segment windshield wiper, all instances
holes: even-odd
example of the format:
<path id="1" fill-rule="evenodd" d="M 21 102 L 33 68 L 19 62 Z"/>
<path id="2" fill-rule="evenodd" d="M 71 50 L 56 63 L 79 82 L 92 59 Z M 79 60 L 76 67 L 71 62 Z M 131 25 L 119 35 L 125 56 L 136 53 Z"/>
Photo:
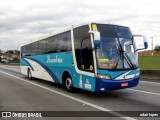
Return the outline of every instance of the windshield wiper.
<path id="1" fill-rule="evenodd" d="M 128 63 L 133 70 L 135 69 L 135 66 L 133 64 L 128 55 L 127 55 L 127 53 L 124 52 L 125 57 L 126 56 L 126 59 L 128 59 L 126 60 L 127 62 L 129 61 L 129 63 Z M 128 60 L 128 61 L 127 60 Z"/>
<path id="2" fill-rule="evenodd" d="M 129 66 L 133 69 L 135 69 L 135 68 L 132 62 L 129 57 L 125 52 L 123 49 L 122 45 L 121 45 L 119 37 L 117 33 L 118 33 L 116 27 L 115 28 L 118 41 L 118 48 L 120 53 L 120 57 L 122 58 L 123 66 L 123 68 L 125 68 L 124 64 L 124 60 L 125 58 Z M 117 68 L 120 58 L 119 58 L 116 64 L 115 69 L 117 69 Z M 133 38 L 132 36 L 131 41 Z"/>
<path id="3" fill-rule="evenodd" d="M 135 67 L 129 57 L 125 52 L 126 51 L 119 51 L 119 58 L 115 61 L 117 61 L 116 64 L 115 68 L 114 68 L 116 71 L 120 58 L 122 60 L 123 68 L 124 69 L 125 69 L 124 60 L 125 59 L 128 64 L 129 65 L 131 69 L 135 69 Z M 118 56 L 118 55 L 117 54 L 117 56 Z M 116 56 L 116 58 L 117 58 L 117 57 Z"/>

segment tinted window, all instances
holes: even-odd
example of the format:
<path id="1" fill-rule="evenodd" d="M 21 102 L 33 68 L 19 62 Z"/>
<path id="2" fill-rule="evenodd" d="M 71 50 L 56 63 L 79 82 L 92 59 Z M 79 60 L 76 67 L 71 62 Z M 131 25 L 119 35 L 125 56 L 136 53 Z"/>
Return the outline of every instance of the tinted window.
<path id="1" fill-rule="evenodd" d="M 54 37 L 47 38 L 46 51 L 46 53 L 53 53 L 57 52 L 57 36 L 52 36 Z"/>
<path id="2" fill-rule="evenodd" d="M 68 32 L 66 32 L 58 35 L 58 52 L 71 51 L 71 35 L 70 31 Z"/>
<path id="3" fill-rule="evenodd" d="M 45 53 L 45 49 L 46 41 L 44 40 L 40 40 L 42 41 L 38 41 L 37 44 L 37 52 L 35 53 L 40 54 L 44 54 Z"/>
<path id="4" fill-rule="evenodd" d="M 35 55 L 37 54 L 36 46 L 37 48 L 36 43 L 32 43 L 32 44 L 27 45 L 23 47 L 22 46 L 22 50 L 21 53 L 22 51 L 22 56 L 26 56 Z"/>
<path id="5" fill-rule="evenodd" d="M 58 37 L 58 46 L 57 51 L 60 52 L 64 52 L 65 50 L 64 46 L 65 42 L 64 40 L 65 36 L 64 32 L 63 34 L 59 34 Z"/>
<path id="6" fill-rule="evenodd" d="M 132 38 L 132 34 L 129 28 L 125 27 L 118 26 L 116 27 L 117 33 L 119 38 L 123 38 L 130 39 Z"/>
<path id="7" fill-rule="evenodd" d="M 31 48 L 29 47 L 31 46 L 27 45 L 25 47 L 25 56 L 30 56 L 31 55 L 30 51 L 31 52 L 29 49 Z"/>
<path id="8" fill-rule="evenodd" d="M 31 46 L 31 55 L 36 55 L 37 53 L 37 43 L 32 43 Z"/>
<path id="9" fill-rule="evenodd" d="M 97 25 L 98 27 L 98 31 L 100 31 L 101 37 L 104 37 L 113 38 L 117 37 L 117 35 L 116 31 L 115 26 L 111 25 L 107 25 L 99 24 Z"/>
<path id="10" fill-rule="evenodd" d="M 43 40 L 39 41 L 36 42 L 22 47 L 21 50 L 22 56 L 38 55 L 43 54 L 49 53 L 62 52 L 67 51 L 71 51 L 71 32 L 70 31 L 57 35 L 47 38 Z"/>
<path id="11" fill-rule="evenodd" d="M 90 36 L 89 33 L 89 26 L 84 26 L 76 28 L 74 30 L 74 43 L 76 51 L 77 49 L 81 49 L 81 43 L 82 39 L 83 39 Z"/>
<path id="12" fill-rule="evenodd" d="M 21 47 L 21 56 L 25 56 L 25 47 L 23 47 L 25 46 Z"/>
<path id="13" fill-rule="evenodd" d="M 77 67 L 81 70 L 83 71 L 94 72 L 94 65 L 93 58 L 91 41 L 89 31 L 89 26 L 83 26 L 81 27 L 75 28 L 74 31 L 74 38 L 75 54 L 77 63 Z"/>
<path id="14" fill-rule="evenodd" d="M 66 32 L 64 38 L 64 44 L 65 42 L 64 47 L 66 51 L 71 51 L 72 50 L 71 43 L 71 32 L 69 31 L 70 32 Z"/>

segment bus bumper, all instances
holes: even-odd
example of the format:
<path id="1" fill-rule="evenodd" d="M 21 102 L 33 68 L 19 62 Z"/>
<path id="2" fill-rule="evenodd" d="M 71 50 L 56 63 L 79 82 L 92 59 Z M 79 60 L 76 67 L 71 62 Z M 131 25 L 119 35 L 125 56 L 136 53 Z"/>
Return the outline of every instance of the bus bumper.
<path id="1" fill-rule="evenodd" d="M 136 77 L 131 79 L 123 80 L 108 80 L 104 79 L 96 78 L 96 81 L 95 92 L 107 92 L 120 89 L 128 88 L 137 86 L 140 78 L 139 76 Z"/>

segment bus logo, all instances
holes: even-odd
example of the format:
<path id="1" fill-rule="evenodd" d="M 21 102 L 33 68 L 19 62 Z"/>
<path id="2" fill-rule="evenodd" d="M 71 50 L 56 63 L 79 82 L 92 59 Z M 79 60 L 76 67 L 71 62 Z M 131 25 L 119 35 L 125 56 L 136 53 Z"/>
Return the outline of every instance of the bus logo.
<path id="1" fill-rule="evenodd" d="M 58 58 L 58 56 L 57 54 L 55 58 L 50 58 L 49 54 L 47 57 L 47 61 L 45 62 L 50 63 L 62 63 L 63 61 L 63 59 L 62 58 Z"/>

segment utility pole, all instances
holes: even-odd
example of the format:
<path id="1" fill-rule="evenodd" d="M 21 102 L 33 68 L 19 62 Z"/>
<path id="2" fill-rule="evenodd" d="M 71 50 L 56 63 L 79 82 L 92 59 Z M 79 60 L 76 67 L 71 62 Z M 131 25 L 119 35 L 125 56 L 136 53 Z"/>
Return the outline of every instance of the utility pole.
<path id="1" fill-rule="evenodd" d="M 153 44 L 153 37 L 151 37 L 151 41 L 152 49 L 152 55 L 154 55 L 154 51 Z"/>

